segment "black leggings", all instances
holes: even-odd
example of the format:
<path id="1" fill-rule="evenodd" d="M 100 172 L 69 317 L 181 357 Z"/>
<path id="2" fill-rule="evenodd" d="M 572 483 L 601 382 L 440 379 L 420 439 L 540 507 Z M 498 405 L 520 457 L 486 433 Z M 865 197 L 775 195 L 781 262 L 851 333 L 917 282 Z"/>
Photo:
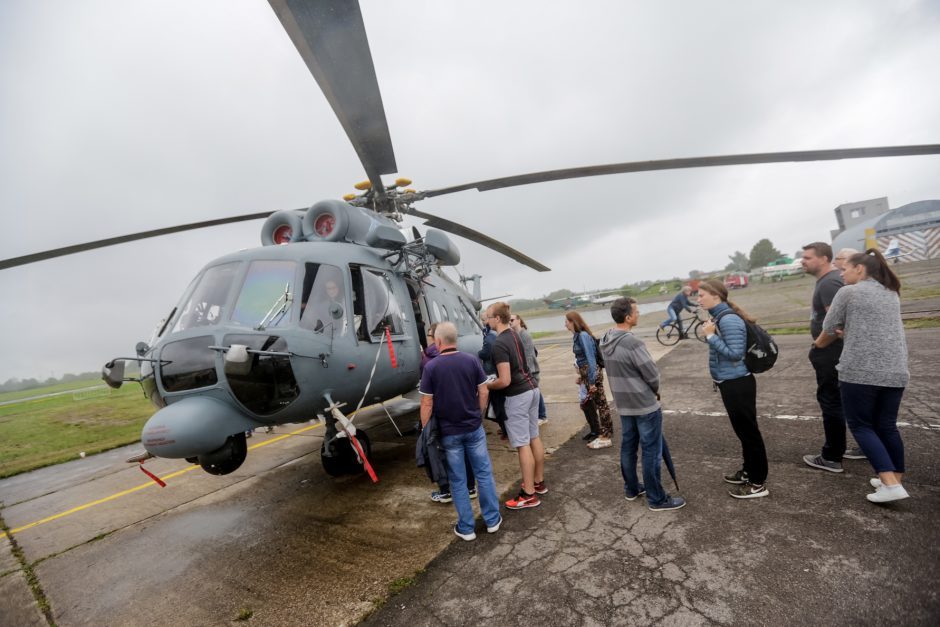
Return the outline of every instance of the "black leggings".
<path id="1" fill-rule="evenodd" d="M 741 443 L 743 459 L 743 468 L 751 482 L 755 484 L 763 484 L 767 478 L 768 466 L 766 451 L 757 421 L 756 400 L 756 382 L 752 373 L 744 377 L 724 381 L 718 384 L 719 390 L 733 429 Z"/>

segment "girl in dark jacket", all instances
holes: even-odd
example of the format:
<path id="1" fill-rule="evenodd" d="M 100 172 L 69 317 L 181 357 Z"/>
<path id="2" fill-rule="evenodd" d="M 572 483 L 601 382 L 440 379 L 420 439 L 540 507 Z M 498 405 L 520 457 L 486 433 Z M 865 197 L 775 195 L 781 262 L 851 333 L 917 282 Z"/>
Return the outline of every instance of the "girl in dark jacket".
<path id="1" fill-rule="evenodd" d="M 755 322 L 748 314 L 729 301 L 727 289 L 721 281 L 710 279 L 699 284 L 699 304 L 708 311 L 711 317 L 702 327 L 709 347 L 709 370 L 715 385 L 720 392 L 733 429 L 741 443 L 743 458 L 743 468 L 724 477 L 725 481 L 736 486 L 728 493 L 735 498 L 756 498 L 770 495 L 766 485 L 768 465 L 765 447 L 757 422 L 756 397 L 756 380 L 743 363 L 747 344 L 747 332 L 745 321 Z"/>
<path id="2" fill-rule="evenodd" d="M 597 341 L 583 318 L 575 311 L 570 311 L 565 314 L 565 326 L 573 335 L 573 349 L 577 369 L 579 373 L 578 384 L 586 386 L 587 396 L 581 406 L 591 430 L 590 434 L 596 434 L 596 438 L 587 444 L 588 448 L 595 449 L 610 447 L 612 443 L 611 439 L 613 430 L 611 417 L 603 386 L 603 370 L 596 358 L 597 351 L 596 346 Z"/>

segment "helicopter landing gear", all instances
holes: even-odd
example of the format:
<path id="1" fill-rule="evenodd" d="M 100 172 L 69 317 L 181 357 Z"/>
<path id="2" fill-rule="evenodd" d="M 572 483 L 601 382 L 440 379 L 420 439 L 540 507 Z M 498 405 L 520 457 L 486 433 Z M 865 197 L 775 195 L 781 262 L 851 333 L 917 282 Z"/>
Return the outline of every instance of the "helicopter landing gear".
<path id="1" fill-rule="evenodd" d="M 198 462 L 203 469 L 210 474 L 219 475 L 229 474 L 241 466 L 247 456 L 247 446 L 245 433 L 243 432 L 228 437 L 222 447 L 210 453 L 198 456 Z"/>
<path id="2" fill-rule="evenodd" d="M 329 403 L 328 410 L 325 415 L 326 421 L 326 430 L 321 451 L 321 461 L 326 472 L 331 476 L 339 476 L 347 474 L 356 474 L 365 471 L 375 483 L 378 479 L 368 460 L 371 453 L 371 445 L 368 437 L 364 431 L 356 428 L 352 422 L 343 415 L 339 408 L 341 405 L 333 402 L 327 394 L 326 399 Z"/>
<path id="3" fill-rule="evenodd" d="M 321 448 L 321 461 L 324 469 L 327 474 L 334 477 L 353 474 L 359 474 L 365 470 L 349 438 L 338 436 L 346 434 L 340 433 L 330 441 L 325 439 Z M 356 437 L 367 458 L 371 453 L 371 443 L 364 430 L 357 430 Z"/>

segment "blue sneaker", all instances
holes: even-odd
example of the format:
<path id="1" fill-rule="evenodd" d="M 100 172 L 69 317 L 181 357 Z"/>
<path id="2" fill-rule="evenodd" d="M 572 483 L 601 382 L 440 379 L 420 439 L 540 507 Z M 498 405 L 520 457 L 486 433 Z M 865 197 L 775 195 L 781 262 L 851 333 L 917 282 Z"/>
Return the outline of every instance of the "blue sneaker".
<path id="1" fill-rule="evenodd" d="M 663 503 L 655 505 L 651 504 L 648 507 L 650 511 L 668 511 L 680 509 L 686 505 L 685 499 L 681 497 L 668 497 Z"/>
<path id="2" fill-rule="evenodd" d="M 628 488 L 625 487 L 625 499 L 628 501 L 632 501 L 636 500 L 639 496 L 643 496 L 646 492 L 645 488 L 641 483 L 639 486 L 639 491 L 632 495 Z"/>

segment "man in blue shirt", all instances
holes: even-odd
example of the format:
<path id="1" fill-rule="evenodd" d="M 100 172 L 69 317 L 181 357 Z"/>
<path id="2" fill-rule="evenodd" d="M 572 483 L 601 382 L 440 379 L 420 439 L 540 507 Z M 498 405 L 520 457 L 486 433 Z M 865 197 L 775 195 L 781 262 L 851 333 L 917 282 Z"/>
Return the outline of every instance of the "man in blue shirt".
<path id="1" fill-rule="evenodd" d="M 465 458 L 469 461 L 477 482 L 481 513 L 489 533 L 495 533 L 501 525 L 498 498 L 481 417 L 488 401 L 487 377 L 475 356 L 457 351 L 457 329 L 453 323 L 443 322 L 437 326 L 434 340 L 441 354 L 426 365 L 420 382 L 421 403 L 420 414 L 422 425 L 426 426 L 433 413 L 436 419 L 446 456 L 453 501 L 458 517 L 453 533 L 467 541 L 476 539 L 474 516 L 467 485 Z"/>

